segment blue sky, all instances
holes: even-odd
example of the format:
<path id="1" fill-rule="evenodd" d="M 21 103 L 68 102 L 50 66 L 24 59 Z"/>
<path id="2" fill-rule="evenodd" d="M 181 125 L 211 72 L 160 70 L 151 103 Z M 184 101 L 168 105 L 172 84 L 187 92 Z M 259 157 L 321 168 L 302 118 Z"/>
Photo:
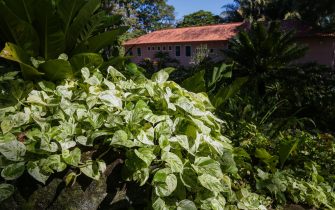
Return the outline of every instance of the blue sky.
<path id="1" fill-rule="evenodd" d="M 226 4 L 232 2 L 232 0 L 168 0 L 168 4 L 172 5 L 175 7 L 176 15 L 176 19 L 178 20 L 182 18 L 183 16 L 197 11 L 202 9 L 203 10 L 211 11 L 213 13 L 217 15 L 221 13 L 222 12 L 222 8 L 221 7 Z"/>

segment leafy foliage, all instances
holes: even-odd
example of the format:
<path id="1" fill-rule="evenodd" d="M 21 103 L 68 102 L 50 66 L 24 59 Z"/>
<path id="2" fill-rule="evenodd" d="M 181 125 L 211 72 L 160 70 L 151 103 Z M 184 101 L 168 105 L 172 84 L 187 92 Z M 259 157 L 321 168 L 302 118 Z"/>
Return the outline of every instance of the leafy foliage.
<path id="1" fill-rule="evenodd" d="M 216 16 L 212 13 L 208 11 L 201 10 L 185 16 L 184 16 L 182 21 L 177 24 L 177 27 L 184 27 L 197 26 L 210 25 L 217 24 L 221 22 L 221 20 L 220 16 Z"/>
<path id="2" fill-rule="evenodd" d="M 2 176 L 8 182 L 21 176 L 25 170 L 39 182 L 46 183 L 52 174 L 68 170 L 85 175 L 93 179 L 99 179 L 109 163 L 104 159 L 117 150 L 125 155 L 125 163 L 123 168 L 125 180 L 135 181 L 141 185 L 151 185 L 153 189 L 153 205 L 154 209 L 175 208 L 196 208 L 209 209 L 224 208 L 225 204 L 235 205 L 239 203 L 245 206 L 256 205 L 255 208 L 262 204 L 261 199 L 258 195 L 250 194 L 244 196 L 258 196 L 260 201 L 252 204 L 247 200 L 238 201 L 234 197 L 231 175 L 237 176 L 235 169 L 223 167 L 223 163 L 232 159 L 232 148 L 229 141 L 221 133 L 221 121 L 210 112 L 213 108 L 206 96 L 189 92 L 172 82 L 168 82 L 168 73 L 161 71 L 154 74 L 151 81 L 139 76 L 135 81 L 127 79 L 111 66 L 105 79 L 99 71 L 91 72 L 86 68 L 82 69 L 82 79 L 75 81 L 65 81 L 62 85 L 56 86 L 49 82 L 39 82 L 39 89 L 31 91 L 28 96 L 20 99 L 17 105 L 1 109 L 1 127 L 0 144 Z M 68 175 L 73 177 L 73 172 Z"/>
<path id="3" fill-rule="evenodd" d="M 0 38 L 3 42 L 8 42 L 0 54 L 1 57 L 19 63 L 25 79 L 35 79 L 41 77 L 47 78 L 53 81 L 71 77 L 74 73 L 81 69 L 73 69 L 70 62 L 63 58 L 64 53 L 71 57 L 76 54 L 86 57 L 81 53 L 97 53 L 106 46 L 115 45 L 120 35 L 126 31 L 129 27 L 121 27 L 113 28 L 108 31 L 104 30 L 113 26 L 120 21 L 118 18 L 111 19 L 106 16 L 104 12 L 99 12 L 100 0 L 79 1 L 77 0 L 65 1 L 65 0 L 54 2 L 50 0 L 28 1 L 23 2 L 19 0 L 9 1 L 5 0 L 0 2 L 1 19 Z M 35 57 L 35 59 L 30 58 Z M 100 65 L 94 67 L 99 67 Z"/>

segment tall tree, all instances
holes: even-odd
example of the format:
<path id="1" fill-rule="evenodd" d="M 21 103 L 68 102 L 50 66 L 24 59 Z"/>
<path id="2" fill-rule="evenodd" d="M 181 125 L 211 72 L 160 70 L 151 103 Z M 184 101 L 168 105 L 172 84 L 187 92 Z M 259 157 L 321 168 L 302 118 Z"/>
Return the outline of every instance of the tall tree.
<path id="1" fill-rule="evenodd" d="M 118 14 L 122 15 L 125 24 L 131 26 L 131 32 L 134 34 L 140 34 L 164 28 L 172 27 L 175 21 L 174 8 L 173 6 L 167 4 L 166 0 L 156 0 L 158 1 L 146 0 L 103 0 L 104 10 L 108 11 L 109 14 Z"/>
<path id="2" fill-rule="evenodd" d="M 178 22 L 177 27 L 199 26 L 206 25 L 210 25 L 217 24 L 221 22 L 222 22 L 222 18 L 219 16 L 212 13 L 208 11 L 201 10 L 194 13 L 184 16 L 183 20 L 179 23 Z"/>
<path id="3" fill-rule="evenodd" d="M 335 1 L 331 0 L 305 0 L 303 1 L 299 0 L 234 0 L 233 4 L 224 5 L 223 7 L 224 9 L 223 14 L 225 22 L 232 22 L 241 20 L 241 18 L 244 20 L 256 21 L 261 20 L 280 20 L 292 18 L 297 18 L 310 23 L 312 25 L 322 28 L 326 28 L 330 29 L 335 30 Z"/>

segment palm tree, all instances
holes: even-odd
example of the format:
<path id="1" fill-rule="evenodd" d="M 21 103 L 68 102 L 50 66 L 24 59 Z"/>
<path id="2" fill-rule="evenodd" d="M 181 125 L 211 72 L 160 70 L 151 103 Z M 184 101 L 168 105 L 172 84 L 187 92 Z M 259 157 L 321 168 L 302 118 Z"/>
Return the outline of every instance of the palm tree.
<path id="1" fill-rule="evenodd" d="M 225 5 L 222 7 L 225 9 L 222 15 L 224 18 L 225 22 L 235 22 L 243 20 L 254 21 L 265 20 L 269 21 L 270 20 L 281 20 L 285 19 L 296 18 L 300 15 L 296 12 L 297 8 L 296 2 L 291 0 L 234 0 L 234 3 Z"/>
<path id="2" fill-rule="evenodd" d="M 282 69 L 288 65 L 293 61 L 303 56 L 307 48 L 303 45 L 295 43 L 294 36 L 295 35 L 294 31 L 282 31 L 279 22 L 270 22 L 267 28 L 264 23 L 260 22 L 254 22 L 251 26 L 249 31 L 240 31 L 237 36 L 229 41 L 228 48 L 224 51 L 225 55 L 233 61 L 242 74 L 252 76 L 257 82 L 259 91 L 264 93 L 264 78 Z"/>

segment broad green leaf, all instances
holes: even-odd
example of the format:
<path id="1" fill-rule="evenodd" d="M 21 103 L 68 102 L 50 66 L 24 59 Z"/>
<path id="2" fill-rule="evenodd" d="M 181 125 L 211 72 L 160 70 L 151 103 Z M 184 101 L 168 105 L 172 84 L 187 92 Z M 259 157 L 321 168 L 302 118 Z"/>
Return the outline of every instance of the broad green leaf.
<path id="1" fill-rule="evenodd" d="M 124 146 L 130 148 L 135 146 L 134 142 L 128 139 L 128 135 L 125 131 L 121 130 L 119 130 L 115 132 L 111 140 L 111 145 L 115 145 Z"/>
<path id="2" fill-rule="evenodd" d="M 88 161 L 84 164 L 85 165 L 80 167 L 80 171 L 87 176 L 93 179 L 98 180 L 99 180 L 101 175 L 99 169 L 100 171 L 99 164 L 97 162 L 93 161 Z"/>
<path id="3" fill-rule="evenodd" d="M 189 188 L 193 189 L 197 188 L 198 185 L 196 181 L 194 181 L 198 178 L 196 173 L 193 169 L 193 168 L 188 167 L 184 167 L 183 172 L 180 174 L 180 178 L 184 185 Z"/>
<path id="4" fill-rule="evenodd" d="M 133 180 L 139 182 L 139 185 L 142 186 L 146 184 L 148 179 L 149 179 L 150 173 L 149 168 L 142 168 L 140 169 L 135 171 L 135 173 L 131 176 L 133 176 Z"/>
<path id="5" fill-rule="evenodd" d="M 228 99 L 237 93 L 241 88 L 249 79 L 248 77 L 243 77 L 237 79 L 230 85 L 226 87 L 220 89 L 215 95 L 211 97 L 211 100 L 214 106 L 214 107 L 218 108 L 228 100 L 226 99 Z"/>
<path id="6" fill-rule="evenodd" d="M 45 183 L 48 179 L 50 175 L 51 174 L 47 174 L 43 172 L 42 171 L 37 162 L 28 162 L 27 166 L 27 170 L 30 175 L 38 181 L 44 184 L 45 184 Z"/>
<path id="7" fill-rule="evenodd" d="M 23 162 L 18 162 L 20 163 L 15 163 L 7 166 L 2 170 L 1 175 L 5 180 L 14 180 L 20 177 L 23 173 L 25 169 L 25 163 Z"/>
<path id="8" fill-rule="evenodd" d="M 37 69 L 32 66 L 30 62 L 29 57 L 24 51 L 23 49 L 16 45 L 11 43 L 6 43 L 5 47 L 0 53 L 0 57 L 13 61 L 17 62 L 20 64 L 22 73 L 25 79 L 35 79 L 44 74 L 40 72 Z"/>
<path id="9" fill-rule="evenodd" d="M 75 149 L 71 151 L 67 150 L 63 150 L 62 153 L 62 157 L 65 162 L 70 165 L 77 166 L 78 166 L 79 163 L 81 159 L 81 150 L 79 148 L 75 148 Z"/>
<path id="10" fill-rule="evenodd" d="M 69 172 L 71 173 L 67 174 L 64 180 L 65 180 L 65 184 L 66 186 L 70 186 L 74 183 L 75 183 L 77 178 L 77 174 L 73 172 Z"/>
<path id="11" fill-rule="evenodd" d="M 183 200 L 179 202 L 177 206 L 177 210 L 197 210 L 197 208 L 195 204 L 193 204 L 195 203 L 189 200 Z"/>
<path id="12" fill-rule="evenodd" d="M 9 119 L 7 118 L 6 118 L 2 120 L 1 125 L 1 129 L 4 134 L 9 132 L 10 131 L 11 131 L 14 126 L 13 122 Z"/>
<path id="13" fill-rule="evenodd" d="M 190 100 L 185 97 L 179 97 L 175 104 L 177 106 L 184 110 L 186 112 L 194 116 L 200 116 L 198 117 L 205 115 L 205 112 L 202 110 L 196 107 Z"/>
<path id="14" fill-rule="evenodd" d="M 154 210 L 169 210 L 170 208 L 166 205 L 165 201 L 161 198 L 157 197 L 158 198 L 154 200 L 152 206 Z"/>
<path id="15" fill-rule="evenodd" d="M 156 172 L 153 179 L 153 183 L 156 195 L 162 197 L 166 197 L 170 195 L 174 192 L 177 187 L 177 177 L 173 174 L 169 173 L 169 170 L 165 169 L 163 169 Z"/>
<path id="16" fill-rule="evenodd" d="M 32 4 L 31 0 L 28 0 L 17 2 L 17 0 L 10 1 L 8 6 L 15 7 L 10 9 L 4 4 L 0 2 L 0 17 L 1 19 L 0 23 L 3 22 L 1 25 L 2 29 L 7 35 L 7 39 L 2 41 L 15 41 L 16 44 L 26 51 L 28 55 L 33 56 L 38 55 L 39 43 L 38 35 L 31 23 L 26 22 L 17 16 L 23 16 L 22 12 L 20 15 L 18 10 L 22 8 L 23 4 L 28 10 L 28 4 Z M 14 8 L 16 10 L 10 10 Z"/>
<path id="17" fill-rule="evenodd" d="M 142 143 L 146 145 L 152 145 L 150 146 L 154 145 L 154 143 L 152 139 L 150 139 L 150 136 L 149 138 L 145 131 L 141 130 L 137 137 L 137 141 L 138 140 Z"/>
<path id="18" fill-rule="evenodd" d="M 104 104 L 109 106 L 110 107 L 115 107 L 121 109 L 122 109 L 122 107 L 123 103 L 121 98 L 117 96 L 117 95 L 116 91 L 112 90 L 107 90 L 100 93 L 99 98 Z"/>
<path id="19" fill-rule="evenodd" d="M 77 142 L 82 145 L 87 146 L 93 146 L 93 142 L 89 141 L 89 139 L 85 136 L 78 136 L 76 139 Z"/>
<path id="20" fill-rule="evenodd" d="M 52 155 L 45 159 L 45 161 L 41 161 L 40 164 L 42 166 L 42 170 L 45 171 L 49 171 L 47 172 L 53 173 L 54 171 L 59 172 L 61 172 L 65 170 L 67 166 L 64 162 L 61 161 L 61 156 L 59 155 Z"/>
<path id="21" fill-rule="evenodd" d="M 204 77 L 205 71 L 201 71 L 184 80 L 181 85 L 182 86 L 186 89 L 193 92 L 197 93 L 201 92 L 205 92 L 206 90 L 205 80 Z"/>
<path id="22" fill-rule="evenodd" d="M 163 83 L 167 81 L 169 77 L 169 75 L 166 71 L 162 70 L 158 72 L 154 74 L 153 74 L 152 79 L 155 83 L 156 82 L 160 84 Z"/>
<path id="23" fill-rule="evenodd" d="M 55 81 L 57 81 L 65 79 L 69 79 L 73 77 L 73 72 L 71 64 L 68 61 L 60 59 L 57 59 L 53 60 L 49 60 L 45 62 L 39 66 L 39 70 L 43 73 L 44 73 L 44 77 L 48 80 Z"/>
<path id="24" fill-rule="evenodd" d="M 137 150 L 135 149 L 134 151 L 137 157 L 144 161 L 144 162 L 148 168 L 151 164 L 151 163 L 156 157 L 153 153 L 154 149 L 146 148 L 141 148 Z"/>
<path id="25" fill-rule="evenodd" d="M 15 161 L 19 161 L 23 160 L 23 158 L 26 152 L 26 148 L 24 144 L 20 142 L 15 139 L 16 140 L 13 140 L 3 143 L 0 144 L 0 153 L 6 157 L 9 160 Z"/>
<path id="26" fill-rule="evenodd" d="M 70 62 L 72 66 L 74 71 L 79 71 L 83 68 L 86 67 L 89 69 L 93 69 L 98 68 L 102 65 L 104 61 L 101 55 L 100 54 L 92 53 L 79 53 L 81 54 L 77 54 L 71 57 Z"/>
<path id="27" fill-rule="evenodd" d="M 66 34 L 66 45 L 68 49 L 66 50 L 72 50 L 75 46 L 79 38 L 80 34 L 85 28 L 86 25 L 89 24 L 89 21 L 92 15 L 99 9 L 101 2 L 98 0 L 89 0 L 82 6 L 81 6 L 75 17 L 73 21 L 69 27 Z"/>
<path id="28" fill-rule="evenodd" d="M 215 177 L 208 174 L 204 174 L 200 176 L 199 175 L 198 179 L 201 185 L 212 192 L 217 194 L 223 191 L 223 187 L 219 179 Z"/>
<path id="29" fill-rule="evenodd" d="M 291 141 L 282 142 L 279 147 L 279 157 L 281 164 L 281 168 L 283 167 L 286 161 L 289 157 L 296 149 L 300 141 L 300 139 L 299 138 L 295 139 L 297 140 Z"/>
<path id="30" fill-rule="evenodd" d="M 170 152 L 163 152 L 162 157 L 161 157 L 163 161 L 165 161 L 168 167 L 169 166 L 171 168 L 172 172 L 174 172 L 181 173 L 183 170 L 183 163 L 181 159 L 175 154 Z"/>
<path id="31" fill-rule="evenodd" d="M 80 0 L 70 0 L 72 1 L 64 0 L 60 0 L 58 4 L 58 7 L 57 11 L 59 15 L 62 20 L 63 24 L 63 30 L 66 37 L 70 36 L 68 34 L 70 26 L 72 22 L 79 10 L 82 6 L 84 2 Z"/>
<path id="32" fill-rule="evenodd" d="M 0 183 L 0 203 L 10 197 L 14 193 L 15 189 L 13 185 L 9 184 L 2 183 L 1 185 Z"/>
<path id="33" fill-rule="evenodd" d="M 35 13 L 36 17 L 35 22 L 35 27 L 39 33 L 41 49 L 41 54 L 45 60 L 54 59 L 58 58 L 59 55 L 65 51 L 65 36 L 61 24 L 62 22 L 58 15 L 53 12 L 53 7 L 51 1 L 41 0 L 36 0 L 36 4 L 38 5 L 38 10 L 36 7 Z M 60 69 L 53 73 L 58 73 L 57 71 L 62 70 Z M 51 73 L 50 70 L 47 72 Z"/>
<path id="34" fill-rule="evenodd" d="M 126 79 L 126 78 L 122 73 L 117 70 L 112 66 L 109 66 L 107 70 L 108 74 L 109 75 L 113 78 L 111 79 L 118 79 L 116 80 L 121 79 Z"/>
<path id="35" fill-rule="evenodd" d="M 216 197 L 212 197 L 202 201 L 201 209 L 216 210 L 224 210 L 225 208 L 226 201 L 224 197 L 220 196 Z"/>
<path id="36" fill-rule="evenodd" d="M 80 43 L 74 50 L 74 54 L 81 52 L 92 52 L 96 53 L 100 51 L 103 48 L 113 43 L 118 40 L 119 37 L 127 31 L 129 27 L 125 26 L 121 26 L 116 29 L 113 29 L 107 32 L 102 33 L 98 35 L 94 36 L 90 38 L 85 42 Z"/>
<path id="37" fill-rule="evenodd" d="M 221 179 L 223 176 L 223 174 L 220 167 L 220 163 L 208 157 L 196 157 L 195 161 L 193 166 L 195 170 L 198 174 L 207 174 L 216 177 L 216 178 Z"/>
<path id="38" fill-rule="evenodd" d="M 171 137 L 169 140 L 171 143 L 174 142 L 180 145 L 180 147 L 186 150 L 187 151 L 189 151 L 189 144 L 188 137 L 185 135 L 176 135 L 178 136 Z"/>
<path id="39" fill-rule="evenodd" d="M 33 20 L 34 16 L 34 12 L 33 10 L 34 4 L 34 0 L 4 0 L 6 4 L 6 6 L 18 16 L 21 20 L 31 24 Z"/>
<path id="40" fill-rule="evenodd" d="M 138 66 L 134 63 L 130 63 L 126 66 L 126 70 L 130 73 L 132 74 L 130 75 L 139 76 L 143 75 L 143 72 L 140 71 Z"/>

